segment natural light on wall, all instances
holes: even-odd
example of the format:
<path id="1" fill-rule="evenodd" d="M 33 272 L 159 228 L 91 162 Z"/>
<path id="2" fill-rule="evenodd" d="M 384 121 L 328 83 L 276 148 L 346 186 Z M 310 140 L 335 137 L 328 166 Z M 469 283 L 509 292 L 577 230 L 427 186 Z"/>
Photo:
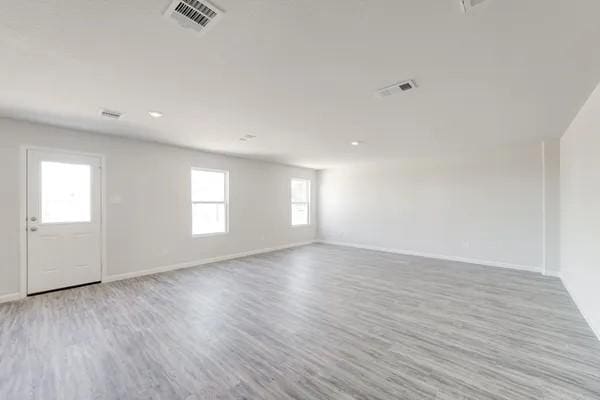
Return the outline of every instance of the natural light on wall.
<path id="1" fill-rule="evenodd" d="M 71 164 L 56 162 L 51 162 L 43 161 L 41 165 L 41 213 L 42 223 L 61 223 L 90 222 L 91 218 L 91 171 L 89 165 Z"/>
<path id="2" fill-rule="evenodd" d="M 308 225 L 310 222 L 310 181 L 305 179 L 291 179 L 291 222 L 293 226 L 304 225 Z"/>
<path id="3" fill-rule="evenodd" d="M 192 231 L 193 235 L 203 235 L 227 232 L 227 217 L 228 209 L 227 201 L 228 171 L 219 171 L 196 169 L 192 169 L 191 174 L 192 214 Z"/>

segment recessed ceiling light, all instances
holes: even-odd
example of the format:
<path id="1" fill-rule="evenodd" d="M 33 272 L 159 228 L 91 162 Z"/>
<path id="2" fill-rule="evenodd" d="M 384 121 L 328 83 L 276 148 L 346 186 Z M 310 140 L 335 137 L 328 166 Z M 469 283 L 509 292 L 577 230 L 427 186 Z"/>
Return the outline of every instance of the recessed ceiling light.
<path id="1" fill-rule="evenodd" d="M 159 118 L 163 117 L 163 113 L 156 111 L 149 111 L 148 113 L 151 117 L 155 118 Z"/>
<path id="2" fill-rule="evenodd" d="M 358 146 L 362 143 L 359 141 L 352 141 L 351 144 L 353 146 Z"/>

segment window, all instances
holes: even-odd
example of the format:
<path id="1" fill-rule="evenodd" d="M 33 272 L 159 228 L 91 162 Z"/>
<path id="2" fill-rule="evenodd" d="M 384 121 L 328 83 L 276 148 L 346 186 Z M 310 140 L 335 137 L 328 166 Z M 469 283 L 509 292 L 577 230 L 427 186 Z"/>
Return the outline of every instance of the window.
<path id="1" fill-rule="evenodd" d="M 64 223 L 91 222 L 91 169 L 89 165 L 42 161 L 41 166 L 41 223 Z"/>
<path id="2" fill-rule="evenodd" d="M 197 169 L 193 168 L 191 172 L 192 222 L 192 231 L 193 235 L 202 235 L 222 233 L 226 233 L 228 229 L 228 172 L 224 171 Z"/>
<path id="3" fill-rule="evenodd" d="M 310 224 L 310 181 L 305 179 L 291 179 L 291 222 L 293 226 L 306 225 Z"/>

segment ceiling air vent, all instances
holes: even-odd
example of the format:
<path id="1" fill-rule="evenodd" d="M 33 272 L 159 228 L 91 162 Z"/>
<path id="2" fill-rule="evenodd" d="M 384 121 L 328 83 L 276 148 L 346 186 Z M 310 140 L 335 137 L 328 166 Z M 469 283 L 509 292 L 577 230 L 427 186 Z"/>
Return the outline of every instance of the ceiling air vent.
<path id="1" fill-rule="evenodd" d="M 195 30 L 199 32 L 205 32 L 214 26 L 222 16 L 224 12 L 208 1 L 204 0 L 174 0 L 165 11 L 164 16 L 176 20 L 182 27 Z"/>
<path id="2" fill-rule="evenodd" d="M 473 8 L 488 0 L 459 0 L 462 11 L 466 14 L 467 13 Z"/>
<path id="3" fill-rule="evenodd" d="M 121 112 L 111 110 L 103 109 L 102 109 L 100 113 L 102 117 L 110 118 L 113 119 L 117 119 L 121 118 L 122 114 Z"/>
<path id="4" fill-rule="evenodd" d="M 404 92 L 412 90 L 417 87 L 413 80 L 409 80 L 407 81 L 403 81 L 387 87 L 378 90 L 377 93 L 382 97 L 386 97 L 400 92 Z"/>

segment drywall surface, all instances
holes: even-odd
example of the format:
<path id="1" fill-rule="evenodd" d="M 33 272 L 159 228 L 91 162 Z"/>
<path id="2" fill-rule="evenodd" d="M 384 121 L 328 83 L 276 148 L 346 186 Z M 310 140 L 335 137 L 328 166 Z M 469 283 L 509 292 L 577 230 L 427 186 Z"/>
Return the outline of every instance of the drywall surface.
<path id="1" fill-rule="evenodd" d="M 600 87 L 593 93 L 561 140 L 561 274 L 565 284 L 582 313 L 600 338 Z"/>
<path id="2" fill-rule="evenodd" d="M 560 276 L 560 139 L 548 139 L 542 144 L 544 169 L 544 231 L 544 256 L 543 265 L 545 274 L 555 276 Z"/>
<path id="3" fill-rule="evenodd" d="M 407 159 L 394 162 L 328 170 L 319 172 L 319 240 L 421 255 L 475 262 L 493 265 L 541 271 L 543 259 L 543 177 L 542 148 L 538 143 L 492 152 L 480 153 L 469 157 L 428 159 Z"/>
<path id="4" fill-rule="evenodd" d="M 297 177 L 312 179 L 315 190 L 315 171 L 151 143 L 64 129 L 0 118 L 0 238 L 0 298 L 18 292 L 20 285 L 20 232 L 22 225 L 20 210 L 22 205 L 23 147 L 27 145 L 105 155 L 106 241 L 107 258 L 104 267 L 108 276 L 131 274 L 141 271 L 276 247 L 314 240 L 316 232 L 316 211 L 312 216 L 313 225 L 302 227 L 290 227 L 290 178 Z M 191 234 L 190 171 L 192 167 L 229 170 L 230 176 L 230 232 L 225 235 L 193 238 Z M 316 193 L 313 189 L 313 211 Z"/>

